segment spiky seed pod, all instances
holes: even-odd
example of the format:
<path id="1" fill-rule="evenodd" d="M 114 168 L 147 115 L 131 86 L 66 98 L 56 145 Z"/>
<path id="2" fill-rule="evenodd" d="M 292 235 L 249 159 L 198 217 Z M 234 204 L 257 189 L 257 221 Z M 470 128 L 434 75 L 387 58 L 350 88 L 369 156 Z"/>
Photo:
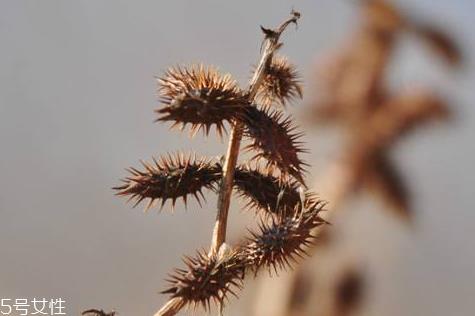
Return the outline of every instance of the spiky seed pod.
<path id="1" fill-rule="evenodd" d="M 294 211 L 301 201 L 299 190 L 300 184 L 295 181 L 284 181 L 272 175 L 272 171 L 268 169 L 264 170 L 258 167 L 252 168 L 248 166 L 241 166 L 235 169 L 234 181 L 234 185 L 240 195 L 246 199 L 248 208 L 266 212 L 268 214 L 275 215 L 288 214 Z"/>
<path id="2" fill-rule="evenodd" d="M 292 262 L 297 261 L 296 257 L 303 258 L 306 254 L 306 247 L 314 243 L 316 237 L 312 232 L 315 228 L 326 223 L 320 216 L 320 213 L 323 209 L 324 204 L 321 202 L 316 202 L 297 212 L 291 217 L 281 217 L 277 219 L 273 218 L 270 224 L 261 221 L 259 228 L 259 232 L 251 232 L 251 237 L 248 244 L 243 247 L 243 252 L 248 261 L 249 267 L 255 270 L 263 267 L 273 268 L 276 273 L 280 270 L 290 268 Z"/>
<path id="3" fill-rule="evenodd" d="M 169 154 L 167 157 L 163 157 L 158 161 L 153 158 L 153 163 L 142 162 L 144 169 L 143 171 L 133 168 L 129 168 L 130 176 L 122 180 L 124 184 L 113 189 L 118 190 L 117 195 L 124 196 L 129 196 L 129 200 L 135 200 L 134 207 L 140 203 L 143 199 L 148 199 L 147 209 L 153 206 L 156 200 L 161 201 L 162 208 L 167 200 L 171 200 L 173 208 L 178 198 L 182 198 L 186 206 L 188 195 L 192 194 L 201 205 L 200 194 L 203 199 L 202 188 L 210 189 L 214 189 L 215 184 L 221 179 L 221 171 L 220 166 L 204 158 L 198 159 L 192 155 L 176 154 L 173 156 Z"/>
<path id="4" fill-rule="evenodd" d="M 179 126 L 183 130 L 187 124 L 191 124 L 191 132 L 194 134 L 201 129 L 207 134 L 209 133 L 211 126 L 216 125 L 217 132 L 221 135 L 224 130 L 224 121 L 230 121 L 240 114 L 248 102 L 246 97 L 238 87 L 236 83 L 229 74 L 223 76 L 214 68 L 201 65 L 187 68 L 178 67 L 174 68 L 170 68 L 162 78 L 158 79 L 159 85 L 158 92 L 164 107 L 155 111 L 160 115 L 157 121 L 174 121 L 172 127 Z"/>
<path id="5" fill-rule="evenodd" d="M 171 294 L 172 298 L 182 298 L 186 304 L 190 304 L 196 306 L 201 305 L 208 311 L 212 301 L 221 306 L 230 294 L 236 296 L 234 291 L 241 288 L 245 272 L 245 266 L 239 253 L 235 251 L 231 251 L 226 254 L 209 256 L 203 252 L 198 252 L 195 258 L 185 257 L 184 262 L 187 269 L 176 269 L 174 274 L 167 280 L 171 286 L 162 292 L 164 294 Z"/>
<path id="6" fill-rule="evenodd" d="M 299 153 L 303 153 L 308 152 L 302 146 L 302 142 L 299 140 L 303 133 L 296 133 L 290 117 L 285 118 L 283 113 L 276 110 L 272 110 L 268 107 L 261 109 L 254 107 L 248 107 L 243 118 L 245 126 L 244 135 L 251 139 L 251 143 L 245 147 L 245 150 L 258 152 L 253 158 L 259 160 L 263 157 L 267 162 L 267 166 L 276 166 L 284 176 L 290 174 L 304 185 L 303 174 L 305 165 L 299 157 Z"/>
<path id="7" fill-rule="evenodd" d="M 257 95 L 259 102 L 264 105 L 267 106 L 277 103 L 282 106 L 285 106 L 287 102 L 297 98 L 302 98 L 303 96 L 302 88 L 300 78 L 295 66 L 289 63 L 289 62 L 284 56 L 274 56 L 271 61 L 271 62 L 266 68 L 266 72 L 262 84 L 259 88 Z"/>

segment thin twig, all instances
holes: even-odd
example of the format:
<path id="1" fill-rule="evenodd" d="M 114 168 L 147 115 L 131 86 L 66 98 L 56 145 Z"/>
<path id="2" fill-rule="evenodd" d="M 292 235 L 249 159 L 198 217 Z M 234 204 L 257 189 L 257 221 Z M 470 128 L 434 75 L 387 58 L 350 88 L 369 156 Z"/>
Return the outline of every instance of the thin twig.
<path id="1" fill-rule="evenodd" d="M 210 254 L 217 253 L 221 245 L 225 242 L 227 227 L 227 220 L 234 178 L 234 173 L 239 153 L 240 144 L 242 137 L 243 128 L 242 123 L 236 121 L 233 124 L 223 169 L 223 177 L 219 193 L 218 202 L 218 208 L 215 226 L 213 232 L 210 251 Z M 275 30 L 266 29 L 261 27 L 265 34 L 265 38 L 262 46 L 264 47 L 259 63 L 249 84 L 248 93 L 248 98 L 249 104 L 253 102 L 265 75 L 267 67 L 271 61 L 274 53 L 280 46 L 279 41 L 280 36 L 289 24 L 296 23 L 300 16 L 298 12 L 292 11 L 290 18 L 285 21 Z"/>
<path id="2" fill-rule="evenodd" d="M 176 314 L 183 308 L 185 304 L 181 298 L 173 298 L 168 301 L 160 310 L 156 312 L 154 316 L 172 316 Z"/>

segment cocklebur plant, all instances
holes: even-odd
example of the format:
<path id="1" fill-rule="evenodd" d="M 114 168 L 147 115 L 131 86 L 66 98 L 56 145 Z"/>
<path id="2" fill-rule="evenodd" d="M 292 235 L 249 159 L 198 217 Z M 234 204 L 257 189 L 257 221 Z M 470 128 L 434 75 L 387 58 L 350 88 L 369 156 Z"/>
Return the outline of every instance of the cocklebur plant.
<path id="1" fill-rule="evenodd" d="M 227 152 L 223 159 L 197 158 L 196 154 L 171 154 L 142 164 L 142 168 L 130 168 L 128 176 L 123 180 L 123 184 L 114 188 L 119 196 L 126 196 L 137 205 L 144 201 L 146 210 L 158 204 L 163 207 L 168 200 L 174 208 L 179 198 L 186 204 L 188 196 L 193 196 L 201 205 L 204 200 L 203 189 L 219 193 L 217 215 L 210 250 L 184 259 L 185 268 L 175 270 L 168 279 L 168 286 L 162 293 L 170 295 L 170 299 L 155 315 L 173 315 L 183 308 L 189 306 L 201 306 L 208 311 L 215 302 L 221 310 L 230 295 L 236 296 L 246 274 L 255 274 L 262 269 L 276 271 L 290 268 L 293 262 L 305 255 L 306 248 L 315 241 L 314 229 L 326 223 L 320 216 L 325 204 L 306 189 L 304 181 L 304 164 L 299 155 L 305 151 L 300 140 L 301 133 L 297 132 L 291 118 L 284 115 L 281 108 L 270 108 L 274 105 L 282 106 L 294 98 L 303 96 L 300 80 L 294 66 L 276 53 L 283 45 L 279 37 L 290 24 L 296 24 L 301 15 L 293 10 L 291 16 L 276 29 L 261 28 L 264 34 L 260 60 L 254 70 L 249 86 L 246 90 L 241 89 L 229 74 L 221 75 L 216 68 L 202 65 L 170 68 L 158 81 L 161 106 L 157 111 L 157 121 L 171 122 L 173 127 L 178 127 L 183 131 L 188 125 L 193 135 L 201 129 L 207 137 L 213 129 L 222 137 L 228 124 L 231 128 Z M 225 243 L 228 212 L 233 189 L 247 202 L 247 207 L 257 213 L 260 222 L 257 231 L 253 232 L 240 244 L 232 246 Z M 237 164 L 241 141 L 244 137 L 250 143 L 242 150 L 254 153 L 250 160 Z"/>

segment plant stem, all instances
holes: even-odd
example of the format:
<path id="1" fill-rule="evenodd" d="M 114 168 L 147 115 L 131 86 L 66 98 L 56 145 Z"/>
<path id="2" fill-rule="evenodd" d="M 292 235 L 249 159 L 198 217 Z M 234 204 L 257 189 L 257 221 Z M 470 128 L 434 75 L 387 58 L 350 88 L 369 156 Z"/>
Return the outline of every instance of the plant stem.
<path id="1" fill-rule="evenodd" d="M 223 169 L 223 176 L 219 193 L 218 202 L 218 209 L 211 243 L 210 254 L 217 254 L 221 245 L 225 242 L 226 238 L 227 224 L 227 220 L 234 179 L 234 171 L 236 166 L 243 130 L 243 123 L 236 121 L 233 124 Z M 252 104 L 266 73 L 266 69 L 270 62 L 275 51 L 280 47 L 279 40 L 280 36 L 287 26 L 292 23 L 296 23 L 300 16 L 298 12 L 292 12 L 290 18 L 285 21 L 275 30 L 269 30 L 263 29 L 265 36 L 261 57 L 253 76 L 249 84 L 248 93 L 248 102 Z"/>
<path id="2" fill-rule="evenodd" d="M 218 199 L 218 209 L 210 247 L 209 255 L 218 255 L 219 249 L 226 239 L 227 221 L 230 202 L 234 179 L 234 172 L 237 162 L 243 131 L 243 124 L 238 121 L 233 122 L 225 160 L 223 167 L 223 177 L 221 183 Z M 247 94 L 249 104 L 252 104 L 265 76 L 267 66 L 270 64 L 273 54 L 280 46 L 279 40 L 282 33 L 289 24 L 293 23 L 297 24 L 297 21 L 300 17 L 300 13 L 292 11 L 291 17 L 286 20 L 275 30 L 262 29 L 265 34 L 265 38 L 262 47 L 260 61 L 249 84 Z M 179 312 L 185 305 L 184 301 L 180 298 L 172 298 L 153 316 L 172 316 Z"/>
<path id="3" fill-rule="evenodd" d="M 227 150 L 225 162 L 223 168 L 223 175 L 218 198 L 218 209 L 212 237 L 211 246 L 209 251 L 210 255 L 217 254 L 221 245 L 225 242 L 226 237 L 228 212 L 229 210 L 230 202 L 234 179 L 234 171 L 239 153 L 240 144 L 242 137 L 243 127 L 241 122 L 235 121 L 233 125 Z"/>
<path id="4" fill-rule="evenodd" d="M 185 304 L 181 298 L 173 298 L 168 301 L 158 312 L 156 312 L 154 316 L 172 316 L 176 314 L 183 308 Z"/>

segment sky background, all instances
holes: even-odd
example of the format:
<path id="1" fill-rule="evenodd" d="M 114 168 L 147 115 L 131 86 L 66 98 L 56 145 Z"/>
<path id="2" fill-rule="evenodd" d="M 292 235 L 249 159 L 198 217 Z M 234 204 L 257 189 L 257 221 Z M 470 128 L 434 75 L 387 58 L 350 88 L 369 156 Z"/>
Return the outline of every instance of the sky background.
<path id="1" fill-rule="evenodd" d="M 163 289 L 165 275 L 180 263 L 181 256 L 209 246 L 217 199 L 210 195 L 203 210 L 192 201 L 186 211 L 179 205 L 175 213 L 152 211 L 146 214 L 114 196 L 111 189 L 125 173 L 124 168 L 163 153 L 181 150 L 216 156 L 223 152 L 225 144 L 214 137 L 189 139 L 188 135 L 168 130 L 168 124 L 154 124 L 153 109 L 158 106 L 154 76 L 159 75 L 170 65 L 195 62 L 217 65 L 223 72 L 231 72 L 244 87 L 249 75 L 250 66 L 256 62 L 262 36 L 258 25 L 276 26 L 294 7 L 303 14 L 297 33 L 292 29 L 285 34 L 284 52 L 301 70 L 307 90 L 311 90 L 313 68 L 318 58 L 341 44 L 355 24 L 357 11 L 353 1 L 336 0 L 280 1 L 53 1 L 0 1 L 0 298 L 64 297 L 70 316 L 88 307 L 115 308 L 123 315 L 151 315 L 167 298 L 156 292 Z M 475 150 L 474 67 L 475 48 L 474 23 L 475 1 L 407 0 L 396 2 L 410 13 L 446 27 L 458 38 L 468 58 L 458 73 L 453 73 L 411 38 L 405 39 L 396 53 L 390 80 L 395 89 L 420 85 L 436 89 L 451 100 L 456 120 L 416 133 L 400 143 L 393 155 L 408 178 L 415 197 L 416 226 L 410 231 L 391 221 L 380 218 L 379 205 L 366 201 L 356 201 L 348 236 L 375 267 L 378 294 L 369 304 L 367 315 L 471 315 L 475 307 L 475 257 L 474 237 Z M 319 147 L 329 141 L 324 131 L 310 129 L 306 139 L 312 154 L 306 158 L 317 165 L 327 158 Z M 238 238 L 252 217 L 240 212 L 236 203 L 231 216 L 231 237 Z M 292 110 L 298 114 L 299 104 Z M 316 169 L 311 178 L 320 173 Z"/>

